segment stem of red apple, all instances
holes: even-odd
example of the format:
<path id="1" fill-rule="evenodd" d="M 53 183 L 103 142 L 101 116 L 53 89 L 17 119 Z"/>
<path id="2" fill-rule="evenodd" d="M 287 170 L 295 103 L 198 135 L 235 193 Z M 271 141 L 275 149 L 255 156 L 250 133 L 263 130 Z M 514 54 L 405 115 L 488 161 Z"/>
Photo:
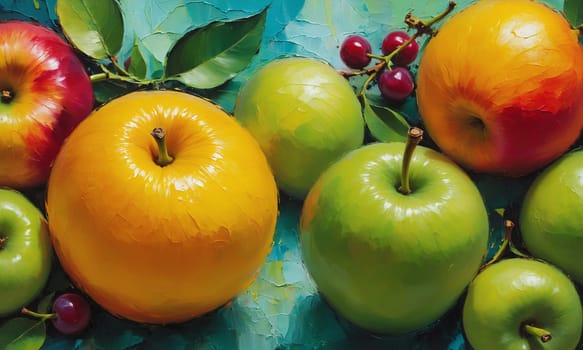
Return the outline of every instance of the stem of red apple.
<path id="1" fill-rule="evenodd" d="M 530 335 L 540 337 L 538 338 L 542 341 L 541 342 L 545 343 L 551 340 L 552 336 L 550 332 L 542 328 L 527 324 L 523 324 L 523 331 Z"/>
<path id="2" fill-rule="evenodd" d="M 151 134 L 154 138 L 157 144 L 158 148 L 158 156 L 156 162 L 159 166 L 163 167 L 173 162 L 174 158 L 168 154 L 165 129 L 159 127 L 158 128 L 154 128 Z"/>
<path id="3" fill-rule="evenodd" d="M 6 104 L 11 102 L 13 99 L 14 98 L 14 94 L 12 90 L 8 89 L 2 89 L 0 92 L 0 100 L 1 102 Z"/>
<path id="4" fill-rule="evenodd" d="M 401 179 L 401 183 L 398 189 L 399 192 L 405 195 L 411 194 L 412 190 L 410 184 L 409 175 L 410 165 L 414 151 L 417 145 L 421 142 L 423 134 L 423 130 L 417 127 L 411 127 L 408 132 L 404 153 L 402 161 Z"/>
<path id="5" fill-rule="evenodd" d="M 37 318 L 44 321 L 49 319 L 56 318 L 58 314 L 54 313 L 38 313 L 33 311 L 26 308 L 22 308 L 21 311 L 23 314 Z"/>

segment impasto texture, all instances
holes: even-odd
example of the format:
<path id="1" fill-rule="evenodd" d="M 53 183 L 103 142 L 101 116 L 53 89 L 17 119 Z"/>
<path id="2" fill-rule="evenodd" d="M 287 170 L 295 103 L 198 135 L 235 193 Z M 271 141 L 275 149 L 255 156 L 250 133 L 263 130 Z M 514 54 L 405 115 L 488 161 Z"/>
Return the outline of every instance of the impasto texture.
<path id="1" fill-rule="evenodd" d="M 457 305 L 440 320 L 417 332 L 399 336 L 376 336 L 358 329 L 336 314 L 320 296 L 303 263 L 298 236 L 301 201 L 282 194 L 273 247 L 256 280 L 228 304 L 198 319 L 167 327 L 149 327 L 116 318 L 103 310 L 94 314 L 92 331 L 80 337 L 65 337 L 50 333 L 43 348 L 49 350 L 82 349 L 242 349 L 246 350 L 279 349 L 414 349 L 427 350 L 448 349 L 457 350 L 470 349 L 463 337 L 461 321 L 461 305 Z M 261 48 L 249 66 L 228 83 L 205 93 L 229 112 L 233 110 L 237 94 L 241 87 L 259 67 L 276 58 L 295 55 L 322 58 L 341 70 L 344 66 L 338 55 L 338 44 L 349 34 L 364 34 L 378 48 L 387 31 L 407 29 L 402 17 L 413 9 L 417 17 L 429 17 L 443 10 L 446 1 L 426 0 L 282 0 L 119 0 L 120 5 L 133 31 L 126 31 L 122 51 L 127 54 L 137 45 L 144 58 L 148 75 L 154 77 L 160 74 L 171 43 L 186 32 L 214 21 L 248 17 L 269 7 Z M 490 256 L 495 251 L 503 233 L 502 217 L 494 210 L 506 206 L 523 193 L 528 182 L 502 183 L 495 177 L 483 176 L 476 181 L 484 197 L 490 214 L 491 232 Z M 55 0 L 0 0 L 0 18 L 36 21 L 58 30 L 58 20 L 55 10 Z M 413 122 L 419 118 L 414 99 L 409 99 L 402 107 L 403 113 Z M 547 5 L 557 8 L 563 7 L 563 0 L 546 0 Z M 476 1 L 458 0 L 458 10 Z M 56 269 L 50 283 L 59 283 L 60 270 Z M 424 39 L 418 43 L 423 50 Z"/>

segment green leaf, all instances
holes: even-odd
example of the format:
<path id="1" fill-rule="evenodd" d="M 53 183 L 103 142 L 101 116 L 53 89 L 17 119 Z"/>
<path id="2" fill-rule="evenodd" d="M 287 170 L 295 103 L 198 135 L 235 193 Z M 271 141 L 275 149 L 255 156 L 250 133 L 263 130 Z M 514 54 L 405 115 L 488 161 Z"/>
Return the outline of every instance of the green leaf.
<path id="1" fill-rule="evenodd" d="M 136 88 L 133 84 L 120 81 L 108 80 L 102 80 L 93 83 L 93 88 L 96 101 L 101 104 L 106 102 L 116 97 L 118 97 Z"/>
<path id="2" fill-rule="evenodd" d="M 128 72 L 134 77 L 138 79 L 145 79 L 147 73 L 147 69 L 143 54 L 142 54 L 138 40 L 136 40 L 133 47 L 130 57 Z"/>
<path id="3" fill-rule="evenodd" d="M 118 2 L 114 0 L 57 0 L 56 10 L 64 33 L 70 42 L 85 54 L 96 59 L 101 59 L 113 56 L 119 51 L 122 45 L 124 30 L 123 20 L 121 11 Z"/>
<path id="4" fill-rule="evenodd" d="M 374 106 L 370 104 L 366 98 L 363 98 L 363 111 L 365 122 L 371 134 L 377 141 L 384 142 L 405 142 L 407 138 L 407 134 L 410 126 L 406 118 L 392 109 L 386 107 Z"/>
<path id="5" fill-rule="evenodd" d="M 576 27 L 583 24 L 583 1 L 579 0 L 564 0 L 564 11 L 567 18 L 572 26 Z"/>
<path id="6" fill-rule="evenodd" d="M 248 66 L 254 56 L 258 51 L 260 46 L 265 23 L 267 8 L 261 12 L 253 16 L 229 22 L 221 21 L 214 22 L 204 27 L 196 29 L 186 34 L 176 42 L 169 52 L 166 59 L 166 70 L 165 74 L 168 79 L 175 79 L 191 87 L 203 89 L 210 89 L 218 86 L 231 79 L 239 72 Z"/>
<path id="7" fill-rule="evenodd" d="M 31 319 L 21 317 L 17 317 L 9 320 L 0 327 L 0 349 L 7 350 L 36 350 L 40 349 L 45 341 L 46 335 L 46 326 L 44 321 Z"/>

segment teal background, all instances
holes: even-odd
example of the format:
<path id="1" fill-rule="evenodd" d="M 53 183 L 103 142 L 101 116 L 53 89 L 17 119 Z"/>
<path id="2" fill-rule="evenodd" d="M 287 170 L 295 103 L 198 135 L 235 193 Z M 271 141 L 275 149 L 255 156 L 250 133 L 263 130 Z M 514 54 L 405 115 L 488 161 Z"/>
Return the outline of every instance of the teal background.
<path id="1" fill-rule="evenodd" d="M 97 307 L 89 330 L 78 337 L 59 336 L 51 327 L 43 349 L 246 349 L 254 350 L 271 349 L 470 349 L 464 339 L 460 321 L 460 304 L 438 321 L 417 332 L 400 336 L 377 336 L 356 328 L 334 313 L 320 297 L 303 264 L 298 243 L 298 224 L 301 202 L 282 196 L 280 214 L 273 249 L 254 284 L 235 298 L 231 304 L 201 318 L 183 324 L 164 327 L 149 327 L 115 318 Z M 230 82 L 210 91 L 197 91 L 231 111 L 239 88 L 254 71 L 264 63 L 281 56 L 297 55 L 323 58 L 339 69 L 345 69 L 338 56 L 338 46 L 345 36 L 354 33 L 365 35 L 378 53 L 383 36 L 392 30 L 406 28 L 402 18 L 410 11 L 420 18 L 428 18 L 442 11 L 448 5 L 446 0 L 211 0 L 204 1 L 182 0 L 120 0 L 126 27 L 120 62 L 129 55 L 135 39 L 139 39 L 140 50 L 146 59 L 149 77 L 160 75 L 163 59 L 171 44 L 186 32 L 215 20 L 227 20 L 250 16 L 269 6 L 262 46 L 250 66 Z M 502 217 L 493 209 L 510 207 L 519 200 L 531 179 L 512 180 L 486 176 L 474 176 L 491 212 L 491 249 L 495 250 L 502 236 Z M 20 19 L 36 21 L 59 31 L 54 0 L 0 0 L 0 19 Z M 400 109 L 412 122 L 419 121 L 414 98 L 410 98 Z M 57 264 L 53 271 L 52 284 L 62 283 L 65 277 Z M 456 12 L 474 1 L 458 0 Z M 562 9 L 562 0 L 549 0 L 545 3 Z M 43 199 L 34 193 L 40 206 Z"/>

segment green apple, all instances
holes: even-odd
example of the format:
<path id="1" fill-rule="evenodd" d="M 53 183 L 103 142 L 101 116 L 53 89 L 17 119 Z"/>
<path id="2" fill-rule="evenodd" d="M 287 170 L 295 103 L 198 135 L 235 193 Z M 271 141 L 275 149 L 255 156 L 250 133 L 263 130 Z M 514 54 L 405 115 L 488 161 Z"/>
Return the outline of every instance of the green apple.
<path id="1" fill-rule="evenodd" d="M 453 306 L 478 271 L 486 251 L 489 232 L 488 216 L 481 194 L 464 171 L 444 155 L 424 146 L 418 146 L 413 155 L 414 144 L 409 139 L 407 145 L 401 142 L 369 144 L 347 154 L 326 170 L 311 189 L 304 202 L 300 219 L 300 238 L 304 263 L 324 299 L 343 317 L 354 324 L 371 332 L 396 334 L 418 330 L 436 321 Z"/>
<path id="2" fill-rule="evenodd" d="M 583 150 L 567 152 L 539 174 L 529 188 L 523 200 L 520 213 L 519 224 L 521 234 L 526 247 L 530 254 L 554 264 L 569 274 L 574 281 L 583 285 L 583 264 L 581 264 L 581 256 L 583 252 Z"/>
<path id="3" fill-rule="evenodd" d="M 243 87 L 237 97 L 233 114 L 251 133 L 259 143 L 270 164 L 279 188 L 284 192 L 296 198 L 303 199 L 322 171 L 345 153 L 361 146 L 364 138 L 364 122 L 361 111 L 361 106 L 350 84 L 332 66 L 318 59 L 302 57 L 287 57 L 274 60 L 259 69 Z"/>
<path id="4" fill-rule="evenodd" d="M 49 236 L 47 222 L 41 211 L 20 192 L 7 188 L 0 188 L 0 316 L 5 316 L 18 311 L 32 301 L 39 295 L 47 281 L 51 269 L 52 259 L 52 247 Z"/>
<path id="5" fill-rule="evenodd" d="M 463 309 L 463 326 L 466 337 L 475 350 L 527 350 L 531 349 L 564 350 L 575 350 L 580 338 L 583 323 L 581 302 L 574 284 L 563 272 L 553 265 L 539 260 L 520 258 L 508 258 L 492 264 L 479 273 L 469 286 Z"/>

